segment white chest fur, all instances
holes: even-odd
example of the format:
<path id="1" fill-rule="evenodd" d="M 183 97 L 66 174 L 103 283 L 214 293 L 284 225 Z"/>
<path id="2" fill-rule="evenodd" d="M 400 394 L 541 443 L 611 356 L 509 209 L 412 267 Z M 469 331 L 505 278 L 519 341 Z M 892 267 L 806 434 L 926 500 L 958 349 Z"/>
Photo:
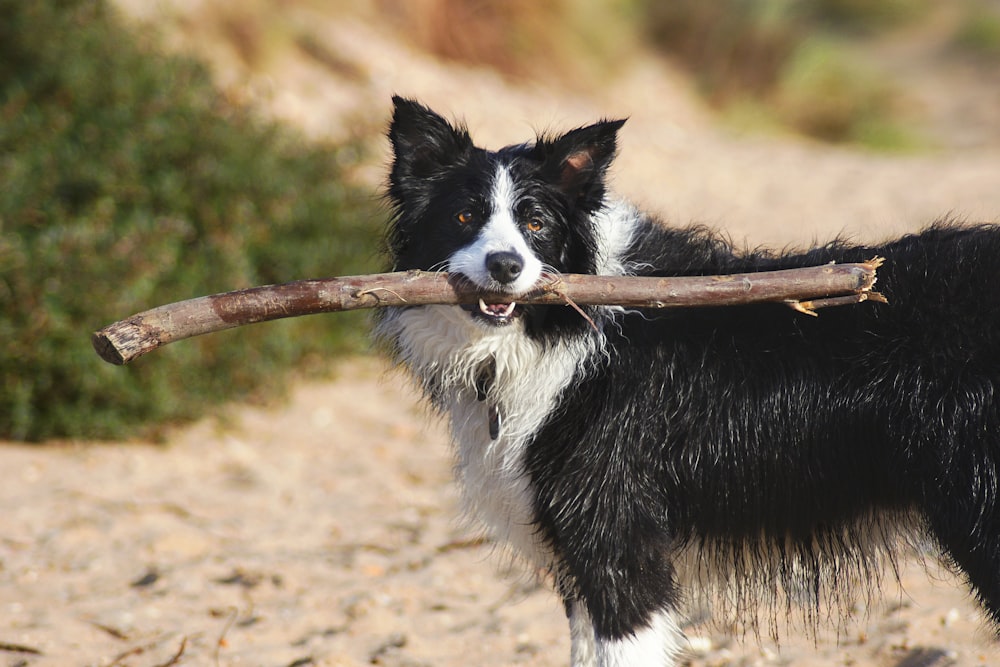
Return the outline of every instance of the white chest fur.
<path id="1" fill-rule="evenodd" d="M 395 311 L 380 325 L 380 333 L 396 341 L 404 364 L 421 380 L 429 381 L 445 411 L 457 449 L 456 472 L 462 488 L 465 508 L 471 516 L 483 522 L 498 541 L 505 542 L 538 566 L 549 565 L 546 550 L 537 542 L 533 514 L 533 495 L 524 464 L 525 449 L 554 406 L 565 386 L 582 370 L 596 347 L 596 337 L 585 337 L 545 347 L 524 335 L 520 321 L 500 328 L 486 328 L 475 323 L 466 312 L 455 306 L 431 306 Z M 477 380 L 486 364 L 493 372 L 485 396 L 477 395 Z M 490 408 L 500 414 L 500 428 L 495 439 L 490 432 Z"/>

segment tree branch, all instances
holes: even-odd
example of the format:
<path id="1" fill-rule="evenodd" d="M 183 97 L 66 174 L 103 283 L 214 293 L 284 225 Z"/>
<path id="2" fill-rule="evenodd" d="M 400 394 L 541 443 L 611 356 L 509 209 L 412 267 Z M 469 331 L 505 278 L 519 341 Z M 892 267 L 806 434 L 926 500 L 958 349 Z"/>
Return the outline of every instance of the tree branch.
<path id="1" fill-rule="evenodd" d="M 160 306 L 111 324 L 92 335 L 93 346 L 102 359 L 119 366 L 146 353 L 174 341 L 254 323 L 311 314 L 368 308 L 438 304 L 475 304 L 481 299 L 500 303 L 509 297 L 481 293 L 467 282 L 451 279 L 447 274 L 412 271 L 299 281 L 216 294 Z M 762 302 L 785 302 L 800 311 L 815 315 L 815 308 L 884 299 L 872 290 L 881 257 L 857 264 L 836 264 L 768 272 L 692 277 L 650 277 L 575 275 L 548 276 L 533 292 L 516 299 L 521 304 L 547 304 L 614 305 L 632 308 L 653 308 L 738 305 Z"/>

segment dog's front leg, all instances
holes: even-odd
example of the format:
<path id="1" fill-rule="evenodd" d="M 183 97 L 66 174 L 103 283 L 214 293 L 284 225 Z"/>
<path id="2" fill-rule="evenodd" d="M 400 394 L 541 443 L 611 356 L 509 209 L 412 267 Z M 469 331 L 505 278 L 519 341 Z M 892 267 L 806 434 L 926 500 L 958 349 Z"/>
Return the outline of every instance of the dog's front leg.
<path id="1" fill-rule="evenodd" d="M 570 628 L 571 646 L 571 667 L 597 667 L 596 648 L 596 641 L 593 623 L 584 603 L 578 599 L 573 599 L 566 602 Z"/>
<path id="2" fill-rule="evenodd" d="M 672 667 L 683 636 L 677 625 L 675 613 L 665 610 L 654 613 L 646 627 L 636 629 L 634 633 L 618 638 L 601 637 L 597 633 L 584 603 L 577 599 L 567 603 L 571 640 L 571 667 Z"/>
<path id="3" fill-rule="evenodd" d="M 665 609 L 653 614 L 647 626 L 635 630 L 632 634 L 617 638 L 609 638 L 595 637 L 595 666 L 600 667 L 673 667 L 680 645 L 680 641 L 683 636 L 678 626 L 675 614 Z"/>

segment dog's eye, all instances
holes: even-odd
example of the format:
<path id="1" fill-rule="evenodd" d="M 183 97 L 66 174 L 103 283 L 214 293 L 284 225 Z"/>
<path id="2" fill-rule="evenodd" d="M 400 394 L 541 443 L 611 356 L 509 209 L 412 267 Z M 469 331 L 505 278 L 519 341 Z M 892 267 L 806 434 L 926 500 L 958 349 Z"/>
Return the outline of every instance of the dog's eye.
<path id="1" fill-rule="evenodd" d="M 544 224 L 540 219 L 536 218 L 532 218 L 525 225 L 528 230 L 532 232 L 539 232 L 543 228 Z"/>
<path id="2" fill-rule="evenodd" d="M 460 224 L 464 225 L 468 224 L 473 221 L 474 215 L 471 211 L 463 210 L 454 217 Z"/>

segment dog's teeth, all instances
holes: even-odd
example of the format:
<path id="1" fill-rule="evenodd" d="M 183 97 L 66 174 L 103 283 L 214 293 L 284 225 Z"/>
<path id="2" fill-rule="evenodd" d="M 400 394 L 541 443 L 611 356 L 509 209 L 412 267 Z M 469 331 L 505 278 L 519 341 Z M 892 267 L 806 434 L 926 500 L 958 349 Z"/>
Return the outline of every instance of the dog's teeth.
<path id="1" fill-rule="evenodd" d="M 484 300 L 480 297 L 479 304 L 479 308 L 482 313 L 487 316 L 498 319 L 509 318 L 513 313 L 517 303 L 502 304 L 504 305 L 498 304 L 491 306 L 486 304 Z"/>

